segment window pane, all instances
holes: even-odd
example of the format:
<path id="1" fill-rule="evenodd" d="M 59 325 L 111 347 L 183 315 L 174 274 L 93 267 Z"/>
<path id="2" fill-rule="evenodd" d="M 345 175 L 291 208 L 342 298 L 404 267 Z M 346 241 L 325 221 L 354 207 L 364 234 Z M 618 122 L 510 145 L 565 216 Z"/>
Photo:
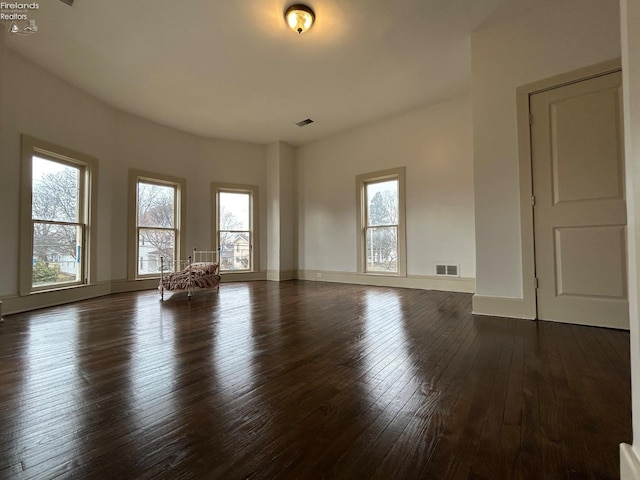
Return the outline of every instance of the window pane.
<path id="1" fill-rule="evenodd" d="M 79 199 L 80 169 L 75 167 L 33 156 L 32 161 L 32 219 L 79 223 Z"/>
<path id="2" fill-rule="evenodd" d="M 397 260 L 398 256 L 397 247 L 397 227 L 373 227 L 367 229 L 366 236 L 366 272 L 398 272 Z"/>
<path id="3" fill-rule="evenodd" d="M 137 267 L 139 275 L 152 274 L 160 272 L 161 262 L 160 257 L 163 257 L 166 265 L 174 269 L 176 234 L 175 230 L 162 230 L 146 228 L 140 228 L 138 238 L 138 252 Z"/>
<path id="4" fill-rule="evenodd" d="M 155 227 L 174 228 L 175 216 L 175 187 L 138 182 L 137 217 L 137 226 L 146 227 Z"/>
<path id="5" fill-rule="evenodd" d="M 390 180 L 381 182 L 369 183 L 366 186 L 367 212 L 367 226 L 390 225 L 397 225 L 399 216 L 398 211 L 398 180 Z"/>
<path id="6" fill-rule="evenodd" d="M 250 216 L 250 193 L 241 193 L 219 192 L 219 199 L 220 207 L 219 230 L 230 230 L 245 231 L 249 230 Z"/>
<path id="7" fill-rule="evenodd" d="M 249 231 L 239 232 L 220 231 L 220 269 L 226 271 L 251 270 L 250 250 L 251 240 Z"/>
<path id="8" fill-rule="evenodd" d="M 34 222 L 32 262 L 33 262 L 32 283 L 33 287 L 75 282 L 80 282 L 82 274 L 81 261 L 82 227 L 75 225 L 68 225 Z"/>

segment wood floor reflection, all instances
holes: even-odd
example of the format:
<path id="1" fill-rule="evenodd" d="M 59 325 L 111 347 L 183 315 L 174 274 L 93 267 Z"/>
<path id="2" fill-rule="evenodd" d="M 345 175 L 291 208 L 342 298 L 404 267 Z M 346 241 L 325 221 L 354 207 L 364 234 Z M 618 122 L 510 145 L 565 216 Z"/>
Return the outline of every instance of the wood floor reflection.
<path id="1" fill-rule="evenodd" d="M 631 441 L 629 336 L 627 332 L 541 322 L 471 316 L 471 295 L 439 292 L 297 281 L 223 284 L 219 292 L 198 292 L 190 302 L 180 293 L 161 303 L 156 292 L 127 293 L 7 317 L 0 327 L 0 478 L 165 479 L 324 478 L 365 479 L 467 479 L 593 479 L 618 478 L 618 443 Z"/>

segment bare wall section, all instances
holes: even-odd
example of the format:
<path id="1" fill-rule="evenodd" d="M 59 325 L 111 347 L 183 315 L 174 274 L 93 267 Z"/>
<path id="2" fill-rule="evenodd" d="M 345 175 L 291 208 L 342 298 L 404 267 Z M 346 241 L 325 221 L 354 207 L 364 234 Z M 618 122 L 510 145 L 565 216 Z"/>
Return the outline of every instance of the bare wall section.
<path id="1" fill-rule="evenodd" d="M 356 186 L 355 175 L 402 166 L 406 167 L 407 270 L 408 276 L 434 276 L 435 264 L 441 262 L 459 264 L 461 276 L 471 279 L 475 277 L 471 105 L 469 96 L 463 96 L 372 124 L 297 149 L 298 177 L 299 269 L 303 272 L 316 271 L 325 277 L 333 273 L 355 273 L 357 268 Z"/>

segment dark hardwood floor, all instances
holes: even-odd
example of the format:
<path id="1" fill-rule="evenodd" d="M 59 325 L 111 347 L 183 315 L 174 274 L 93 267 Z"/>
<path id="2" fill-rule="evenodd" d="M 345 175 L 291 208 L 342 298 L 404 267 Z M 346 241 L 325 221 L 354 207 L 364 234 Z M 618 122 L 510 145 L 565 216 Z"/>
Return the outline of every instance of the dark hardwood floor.
<path id="1" fill-rule="evenodd" d="M 618 479 L 618 443 L 631 441 L 629 336 L 627 332 L 533 321 L 471 316 L 471 295 L 428 291 L 293 281 L 222 284 L 220 292 L 198 292 L 190 303 L 183 294 L 175 294 L 162 304 L 156 291 L 116 295 L 7 317 L 0 330 L 0 478 L 151 479 L 337 478 L 352 479 Z"/>

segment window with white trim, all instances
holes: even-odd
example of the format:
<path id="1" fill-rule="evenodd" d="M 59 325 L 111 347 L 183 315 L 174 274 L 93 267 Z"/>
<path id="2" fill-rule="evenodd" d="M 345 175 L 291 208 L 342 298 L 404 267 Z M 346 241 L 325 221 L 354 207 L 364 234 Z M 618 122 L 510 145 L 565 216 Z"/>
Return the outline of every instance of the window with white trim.
<path id="1" fill-rule="evenodd" d="M 23 135 L 22 140 L 22 174 L 20 280 L 20 294 L 68 287 L 89 283 L 95 259 L 92 249 L 95 245 L 95 197 L 97 173 L 97 159 Z"/>
<path id="2" fill-rule="evenodd" d="M 377 274 L 406 275 L 404 204 L 404 167 L 390 170 L 360 175 L 357 178 L 358 200 L 359 262 L 359 272 Z"/>
<path id="3" fill-rule="evenodd" d="M 258 193 L 258 186 L 227 184 L 213 183 L 212 191 L 214 222 L 214 231 L 213 235 L 215 248 L 219 251 L 220 272 L 254 272 L 258 267 L 257 252 L 254 247 L 257 243 L 257 224 L 254 220 L 257 211 Z"/>
<path id="4" fill-rule="evenodd" d="M 161 265 L 164 260 L 165 268 L 174 270 L 178 266 L 183 239 L 182 212 L 185 183 L 183 179 L 145 172 L 131 171 L 130 176 L 130 195 L 134 200 L 130 205 L 130 220 L 132 224 L 132 236 L 130 240 L 131 258 L 129 270 L 134 273 L 133 278 L 138 279 L 158 276 L 161 270 Z"/>

